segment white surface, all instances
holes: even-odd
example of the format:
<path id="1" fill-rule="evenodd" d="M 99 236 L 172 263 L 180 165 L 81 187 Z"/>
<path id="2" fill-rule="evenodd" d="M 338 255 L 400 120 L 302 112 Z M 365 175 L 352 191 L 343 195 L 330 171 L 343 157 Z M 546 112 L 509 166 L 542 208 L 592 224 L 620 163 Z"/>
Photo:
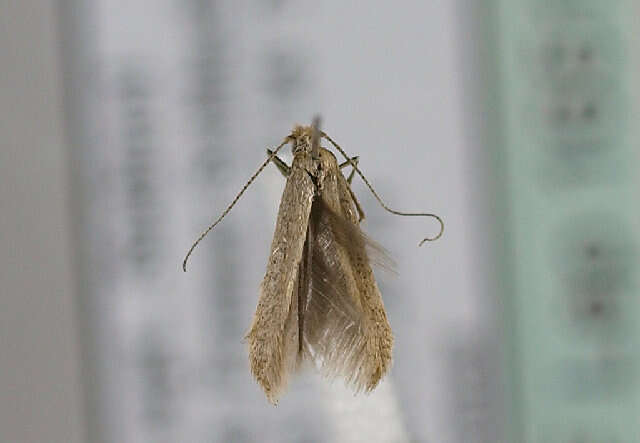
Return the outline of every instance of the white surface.
<path id="1" fill-rule="evenodd" d="M 92 319 L 82 336 L 94 337 L 91 384 L 92 438 L 110 441 L 286 441 L 316 441 L 331 435 L 358 434 L 363 442 L 389 431 L 400 441 L 454 442 L 452 388 L 457 384 L 450 357 L 480 326 L 471 234 L 475 218 L 467 200 L 473 166 L 468 161 L 463 118 L 456 9 L 452 2 L 410 2 L 401 8 L 383 1 L 362 9 L 344 2 L 155 2 L 153 8 L 140 1 L 95 1 L 88 17 L 79 17 L 83 33 L 72 38 L 89 56 L 70 72 L 97 72 L 75 90 L 87 107 L 81 111 L 89 135 L 74 147 L 76 174 L 84 180 L 82 205 L 87 223 L 81 230 L 87 301 Z M 379 393 L 356 400 L 368 404 L 365 408 L 347 407 L 305 376 L 293 385 L 277 409 L 270 407 L 249 375 L 242 338 L 255 306 L 283 182 L 275 168 L 268 168 L 221 226 L 196 251 L 186 276 L 179 268 L 184 253 L 201 229 L 222 210 L 264 157 L 264 148 L 280 141 L 294 123 L 307 123 L 316 112 L 322 112 L 324 129 L 352 155 L 360 155 L 361 167 L 390 207 L 400 210 L 437 212 L 445 218 L 446 232 L 440 241 L 417 248 L 418 241 L 438 228 L 434 221 L 395 217 L 382 210 L 357 178 L 354 187 L 368 216 L 364 229 L 389 250 L 398 263 L 399 278 L 377 273 L 396 338 L 393 372 Z M 49 198 L 59 188 L 47 185 L 46 204 L 55 205 L 61 229 L 68 225 L 63 193 L 59 201 Z M 60 260 L 42 265 L 70 285 L 68 262 Z M 64 322 L 69 366 L 77 360 L 72 323 Z M 52 152 L 51 162 L 61 169 L 65 160 L 62 150 Z M 353 417 L 351 430 L 334 415 L 341 410 Z M 69 389 L 78 385 L 78 373 L 66 372 Z M 33 185 L 37 172 L 16 180 Z M 285 89 L 277 93 L 273 86 L 284 77 Z M 15 211 L 23 210 L 22 201 L 12 198 Z M 58 320 L 47 318 L 38 323 L 46 326 Z M 56 181 L 67 172 L 56 169 Z"/>

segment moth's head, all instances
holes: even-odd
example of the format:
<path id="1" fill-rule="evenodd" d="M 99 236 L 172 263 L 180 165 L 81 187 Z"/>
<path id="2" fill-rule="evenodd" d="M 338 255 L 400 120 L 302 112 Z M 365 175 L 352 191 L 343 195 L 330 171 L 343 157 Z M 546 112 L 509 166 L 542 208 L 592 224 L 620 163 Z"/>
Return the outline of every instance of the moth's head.
<path id="1" fill-rule="evenodd" d="M 310 126 L 299 126 L 295 126 L 292 132 L 289 137 L 292 144 L 292 152 L 294 155 L 299 152 L 306 152 L 310 153 L 312 149 L 312 141 L 313 128 Z"/>

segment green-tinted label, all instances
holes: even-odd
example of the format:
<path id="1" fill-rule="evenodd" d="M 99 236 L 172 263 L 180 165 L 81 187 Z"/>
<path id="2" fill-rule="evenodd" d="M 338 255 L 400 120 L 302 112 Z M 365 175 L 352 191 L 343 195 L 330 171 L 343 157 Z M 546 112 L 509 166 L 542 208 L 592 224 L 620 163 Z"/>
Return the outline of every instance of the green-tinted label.
<path id="1" fill-rule="evenodd" d="M 520 442 L 640 442 L 640 333 L 637 320 L 640 316 L 639 276 L 640 208 L 637 197 L 639 168 L 637 153 L 639 144 L 636 82 L 639 74 L 634 52 L 640 52 L 632 17 L 639 14 L 631 1 L 528 1 L 498 0 L 497 53 L 501 118 L 495 130 L 501 133 L 500 157 L 505 179 L 504 196 L 508 213 L 505 234 L 507 257 L 504 278 L 511 279 L 511 290 L 505 295 L 511 318 L 507 330 L 514 397 L 512 408 L 513 438 Z"/>

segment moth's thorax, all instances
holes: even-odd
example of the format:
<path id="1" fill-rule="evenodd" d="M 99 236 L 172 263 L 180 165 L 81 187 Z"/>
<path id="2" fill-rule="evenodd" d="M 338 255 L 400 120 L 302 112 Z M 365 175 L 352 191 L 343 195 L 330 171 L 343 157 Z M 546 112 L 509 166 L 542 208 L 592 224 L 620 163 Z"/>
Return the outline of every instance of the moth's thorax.
<path id="1" fill-rule="evenodd" d="M 328 182 L 335 183 L 337 177 L 340 173 L 338 164 L 336 159 L 332 152 L 320 146 L 318 153 L 318 157 L 313 157 L 312 152 L 300 151 L 294 154 L 294 158 L 292 164 L 292 168 L 304 169 L 312 181 L 314 188 L 315 195 L 317 196 L 323 193 Z"/>

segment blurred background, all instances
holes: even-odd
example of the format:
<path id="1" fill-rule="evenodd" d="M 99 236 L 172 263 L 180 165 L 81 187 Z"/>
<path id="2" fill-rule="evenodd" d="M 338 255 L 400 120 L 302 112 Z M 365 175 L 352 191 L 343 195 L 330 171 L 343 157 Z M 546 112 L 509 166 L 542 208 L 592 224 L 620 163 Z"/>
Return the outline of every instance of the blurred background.
<path id="1" fill-rule="evenodd" d="M 528 442 L 607 443 L 640 442 L 639 272 L 640 209 L 637 205 L 640 85 L 640 6 L 631 0 L 521 0 L 404 2 L 144 0 L 0 1 L 0 442 L 434 442 Z M 265 157 L 265 148 L 277 145 L 296 123 L 308 124 L 315 113 L 323 115 L 323 129 L 351 155 L 360 155 L 360 166 L 390 207 L 399 210 L 437 212 L 447 223 L 444 237 L 419 249 L 417 241 L 439 229 L 433 220 L 395 217 L 383 211 L 357 177 L 352 185 L 366 212 L 365 231 L 390 251 L 399 273 L 376 272 L 396 340 L 393 371 L 371 395 L 354 397 L 338 380 L 330 384 L 312 372 L 297 377 L 277 407 L 271 406 L 250 374 L 243 340 L 257 301 L 285 179 L 269 165 L 227 217 L 194 252 L 186 275 L 179 267 L 190 244 L 229 203 Z"/>

